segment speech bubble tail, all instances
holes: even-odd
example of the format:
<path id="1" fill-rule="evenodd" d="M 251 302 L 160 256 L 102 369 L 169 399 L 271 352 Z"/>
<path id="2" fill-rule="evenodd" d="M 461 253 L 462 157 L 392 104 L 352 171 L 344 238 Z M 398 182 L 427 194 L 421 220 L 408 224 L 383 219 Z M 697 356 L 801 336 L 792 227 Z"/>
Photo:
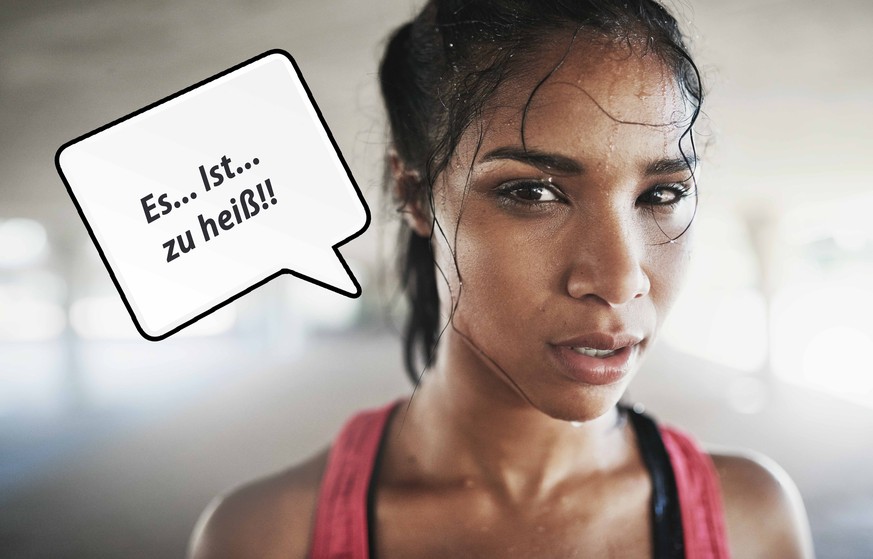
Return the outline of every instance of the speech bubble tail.
<path id="1" fill-rule="evenodd" d="M 311 266 L 304 270 L 291 270 L 291 274 L 295 276 L 345 296 L 355 298 L 361 296 L 361 287 L 347 264 L 340 253 L 336 249 L 326 251 L 320 254 L 317 262 L 310 261 Z"/>

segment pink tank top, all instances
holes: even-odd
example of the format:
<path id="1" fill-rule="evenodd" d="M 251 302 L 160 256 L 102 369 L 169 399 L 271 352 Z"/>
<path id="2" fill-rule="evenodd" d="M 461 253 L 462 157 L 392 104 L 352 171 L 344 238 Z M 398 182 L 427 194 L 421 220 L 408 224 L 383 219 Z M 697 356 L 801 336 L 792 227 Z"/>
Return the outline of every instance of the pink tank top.
<path id="1" fill-rule="evenodd" d="M 369 495 L 371 480 L 387 421 L 398 402 L 394 402 L 381 408 L 360 412 L 347 421 L 336 440 L 330 454 L 321 484 L 309 556 L 310 559 L 370 559 L 368 524 L 368 507 L 372 500 Z M 729 559 L 719 481 L 713 463 L 690 436 L 675 428 L 659 425 L 659 430 L 673 470 L 681 515 L 682 531 L 686 559 Z"/>

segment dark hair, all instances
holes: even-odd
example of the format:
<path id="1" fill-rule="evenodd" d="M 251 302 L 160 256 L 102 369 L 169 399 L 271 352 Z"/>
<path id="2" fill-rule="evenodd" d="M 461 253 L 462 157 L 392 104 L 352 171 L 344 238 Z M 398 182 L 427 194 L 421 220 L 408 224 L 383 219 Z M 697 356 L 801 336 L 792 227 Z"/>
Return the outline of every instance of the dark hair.
<path id="1" fill-rule="evenodd" d="M 510 75 L 536 71 L 532 55 L 543 49 L 544 39 L 570 32 L 574 39 L 581 33 L 613 40 L 626 40 L 630 46 L 641 41 L 671 69 L 686 98 L 693 103 L 694 113 L 680 141 L 688 139 L 694 151 L 693 125 L 699 115 L 703 96 L 699 72 L 691 59 L 675 18 L 656 0 L 430 0 L 413 20 L 399 27 L 391 37 L 380 66 L 379 78 L 390 125 L 392 146 L 406 169 L 416 172 L 420 179 L 413 189 L 405 189 L 406 201 L 418 201 L 433 212 L 432 187 L 447 164 L 466 128 L 480 116 L 486 103 Z M 415 384 L 418 380 L 416 353 L 423 359 L 424 368 L 431 364 L 439 337 L 439 304 L 432 241 L 401 225 L 400 280 L 410 305 L 404 331 L 405 369 Z M 528 105 L 538 89 L 558 66 L 543 74 L 528 98 Z M 524 143 L 524 116 L 521 134 Z"/>

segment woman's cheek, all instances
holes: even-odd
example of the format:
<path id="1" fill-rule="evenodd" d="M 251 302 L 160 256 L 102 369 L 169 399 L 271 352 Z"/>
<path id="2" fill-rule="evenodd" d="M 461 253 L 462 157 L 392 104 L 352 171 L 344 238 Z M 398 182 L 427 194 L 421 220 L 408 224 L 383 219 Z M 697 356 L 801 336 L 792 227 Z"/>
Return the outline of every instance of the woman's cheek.
<path id="1" fill-rule="evenodd" d="M 655 300 L 656 307 L 658 311 L 658 326 L 662 323 L 673 307 L 685 283 L 692 254 L 692 229 L 689 229 L 681 238 L 677 239 L 675 243 L 662 245 L 661 250 L 655 254 L 653 260 L 652 285 L 653 289 L 651 295 Z"/>
<path id="2" fill-rule="evenodd" d="M 535 311 L 536 301 L 541 298 L 549 280 L 545 277 L 549 272 L 546 251 L 532 249 L 529 241 L 505 229 L 501 235 L 471 235 L 466 237 L 465 249 L 459 255 L 459 265 L 464 284 L 462 297 L 475 306 L 473 312 L 499 320 L 523 320 Z"/>

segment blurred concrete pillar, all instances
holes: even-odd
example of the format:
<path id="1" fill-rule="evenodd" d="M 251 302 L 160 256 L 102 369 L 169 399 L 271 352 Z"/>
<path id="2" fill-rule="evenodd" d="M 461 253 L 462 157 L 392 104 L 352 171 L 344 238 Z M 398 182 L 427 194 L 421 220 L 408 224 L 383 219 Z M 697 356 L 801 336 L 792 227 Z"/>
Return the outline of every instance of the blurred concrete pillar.
<path id="1" fill-rule="evenodd" d="M 60 339 L 64 355 L 62 377 L 60 385 L 61 399 L 67 412 L 78 413 L 88 409 L 88 399 L 81 354 L 81 340 L 72 325 L 71 314 L 73 304 L 83 292 L 80 247 L 81 237 L 77 235 L 62 235 L 55 231 L 49 231 L 54 260 L 59 273 L 66 283 L 62 303 L 62 307 L 66 318 L 63 332 Z"/>
<path id="2" fill-rule="evenodd" d="M 779 232 L 779 214 L 773 206 L 758 206 L 753 210 L 743 212 L 744 221 L 747 228 L 758 267 L 758 287 L 764 300 L 765 308 L 765 342 L 766 354 L 759 372 L 761 377 L 769 380 L 773 378 L 772 355 L 772 305 L 781 280 L 782 261 L 784 257 Z"/>

